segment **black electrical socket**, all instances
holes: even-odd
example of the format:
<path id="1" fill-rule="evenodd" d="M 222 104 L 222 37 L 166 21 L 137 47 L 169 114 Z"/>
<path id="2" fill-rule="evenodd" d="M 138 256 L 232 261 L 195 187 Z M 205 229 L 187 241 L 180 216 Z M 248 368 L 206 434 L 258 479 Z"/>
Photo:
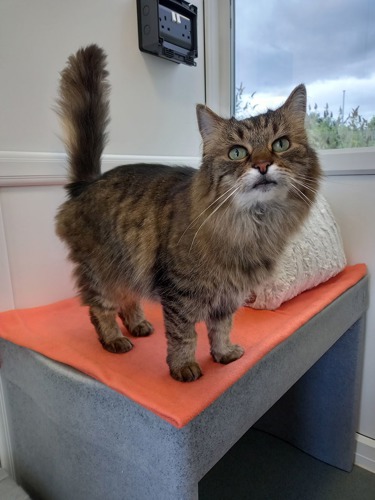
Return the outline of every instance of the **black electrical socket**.
<path id="1" fill-rule="evenodd" d="M 141 51 L 145 52 L 179 63 L 196 66 L 195 58 L 198 58 L 197 35 L 197 7 L 183 0 L 137 0 L 138 28 L 139 47 Z"/>

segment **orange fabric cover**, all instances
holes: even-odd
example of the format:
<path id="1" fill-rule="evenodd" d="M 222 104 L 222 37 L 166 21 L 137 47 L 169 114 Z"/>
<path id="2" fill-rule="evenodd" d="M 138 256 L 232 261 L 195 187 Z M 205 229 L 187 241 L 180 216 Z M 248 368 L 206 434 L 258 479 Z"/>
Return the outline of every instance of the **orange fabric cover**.
<path id="1" fill-rule="evenodd" d="M 132 339 L 135 348 L 125 354 L 110 354 L 103 349 L 90 322 L 87 308 L 80 306 L 79 301 L 75 298 L 36 308 L 8 311 L 0 314 L 0 336 L 14 343 L 34 350 L 52 359 L 69 365 L 87 374 L 142 405 L 177 427 L 183 427 L 208 406 L 241 377 L 264 356 L 345 291 L 359 281 L 366 273 L 366 267 L 363 263 L 348 267 L 337 276 L 309 291 L 305 292 L 284 304 L 277 311 L 254 310 L 242 307 L 236 314 L 231 338 L 233 342 L 240 344 L 247 350 L 242 358 L 228 365 L 215 364 L 210 356 L 208 340 L 204 324 L 197 325 L 198 339 L 197 358 L 205 375 L 197 381 L 184 384 L 171 379 L 166 361 L 166 343 L 160 304 L 145 303 L 145 314 L 155 327 L 155 333 L 149 337 Z"/>

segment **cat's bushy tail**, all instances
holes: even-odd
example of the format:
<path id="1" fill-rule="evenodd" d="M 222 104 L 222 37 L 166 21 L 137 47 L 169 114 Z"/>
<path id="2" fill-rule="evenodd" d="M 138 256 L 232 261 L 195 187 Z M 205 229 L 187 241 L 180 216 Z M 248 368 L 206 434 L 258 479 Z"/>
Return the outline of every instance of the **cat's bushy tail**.
<path id="1" fill-rule="evenodd" d="M 106 69 L 106 53 L 100 48 L 94 44 L 85 48 L 81 48 L 76 54 L 69 57 L 67 64 L 61 75 L 57 112 L 62 120 L 65 146 L 69 157 L 69 183 L 66 187 L 71 196 L 78 195 L 86 184 L 101 176 L 101 156 L 107 140 L 107 134 L 106 129 L 109 122 L 109 93 L 110 87 L 107 79 L 108 73 Z"/>

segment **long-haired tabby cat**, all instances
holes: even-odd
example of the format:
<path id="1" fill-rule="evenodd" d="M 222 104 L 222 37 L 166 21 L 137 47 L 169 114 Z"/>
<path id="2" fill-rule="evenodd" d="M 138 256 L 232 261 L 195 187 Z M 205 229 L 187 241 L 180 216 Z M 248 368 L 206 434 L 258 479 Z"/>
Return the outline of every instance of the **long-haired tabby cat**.
<path id="1" fill-rule="evenodd" d="M 106 127 L 109 121 L 108 85 L 105 53 L 97 45 L 90 45 L 70 57 L 62 73 L 58 109 L 65 130 L 65 143 L 69 158 L 69 183 L 66 187 L 69 198 L 60 208 L 57 217 L 57 232 L 70 248 L 70 258 L 75 265 L 75 276 L 82 302 L 89 306 L 91 320 L 104 348 L 113 353 L 125 353 L 133 347 L 131 340 L 123 334 L 116 321 L 117 314 L 130 334 L 137 337 L 150 335 L 154 328 L 144 317 L 140 303 L 141 298 L 161 301 L 167 338 L 167 361 L 172 377 L 180 381 L 193 381 L 203 375 L 195 357 L 196 339 L 195 324 L 201 320 L 206 322 L 213 360 L 226 364 L 241 358 L 244 350 L 230 341 L 232 315 L 248 295 L 253 286 L 269 276 L 289 237 L 299 228 L 315 198 L 320 172 L 317 156 L 308 143 L 305 130 L 306 91 L 303 85 L 297 86 L 281 108 L 242 121 L 221 118 L 204 105 L 197 105 L 198 124 L 203 141 L 203 157 L 200 169 L 152 164 L 123 165 L 101 175 L 101 155 L 106 142 Z"/>

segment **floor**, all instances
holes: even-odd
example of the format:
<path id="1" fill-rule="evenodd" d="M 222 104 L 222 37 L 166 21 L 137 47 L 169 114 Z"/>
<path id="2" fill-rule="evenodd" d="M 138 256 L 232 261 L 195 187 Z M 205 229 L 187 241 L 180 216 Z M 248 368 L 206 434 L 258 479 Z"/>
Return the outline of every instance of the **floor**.
<path id="1" fill-rule="evenodd" d="M 0 468 L 0 500 L 29 500 L 29 496 L 10 478 L 8 474 L 5 470 Z"/>
<path id="2" fill-rule="evenodd" d="M 260 431 L 251 429 L 199 483 L 199 500 L 375 500 L 375 474 L 356 466 L 350 474 L 330 466 L 304 453 L 285 442 Z"/>

